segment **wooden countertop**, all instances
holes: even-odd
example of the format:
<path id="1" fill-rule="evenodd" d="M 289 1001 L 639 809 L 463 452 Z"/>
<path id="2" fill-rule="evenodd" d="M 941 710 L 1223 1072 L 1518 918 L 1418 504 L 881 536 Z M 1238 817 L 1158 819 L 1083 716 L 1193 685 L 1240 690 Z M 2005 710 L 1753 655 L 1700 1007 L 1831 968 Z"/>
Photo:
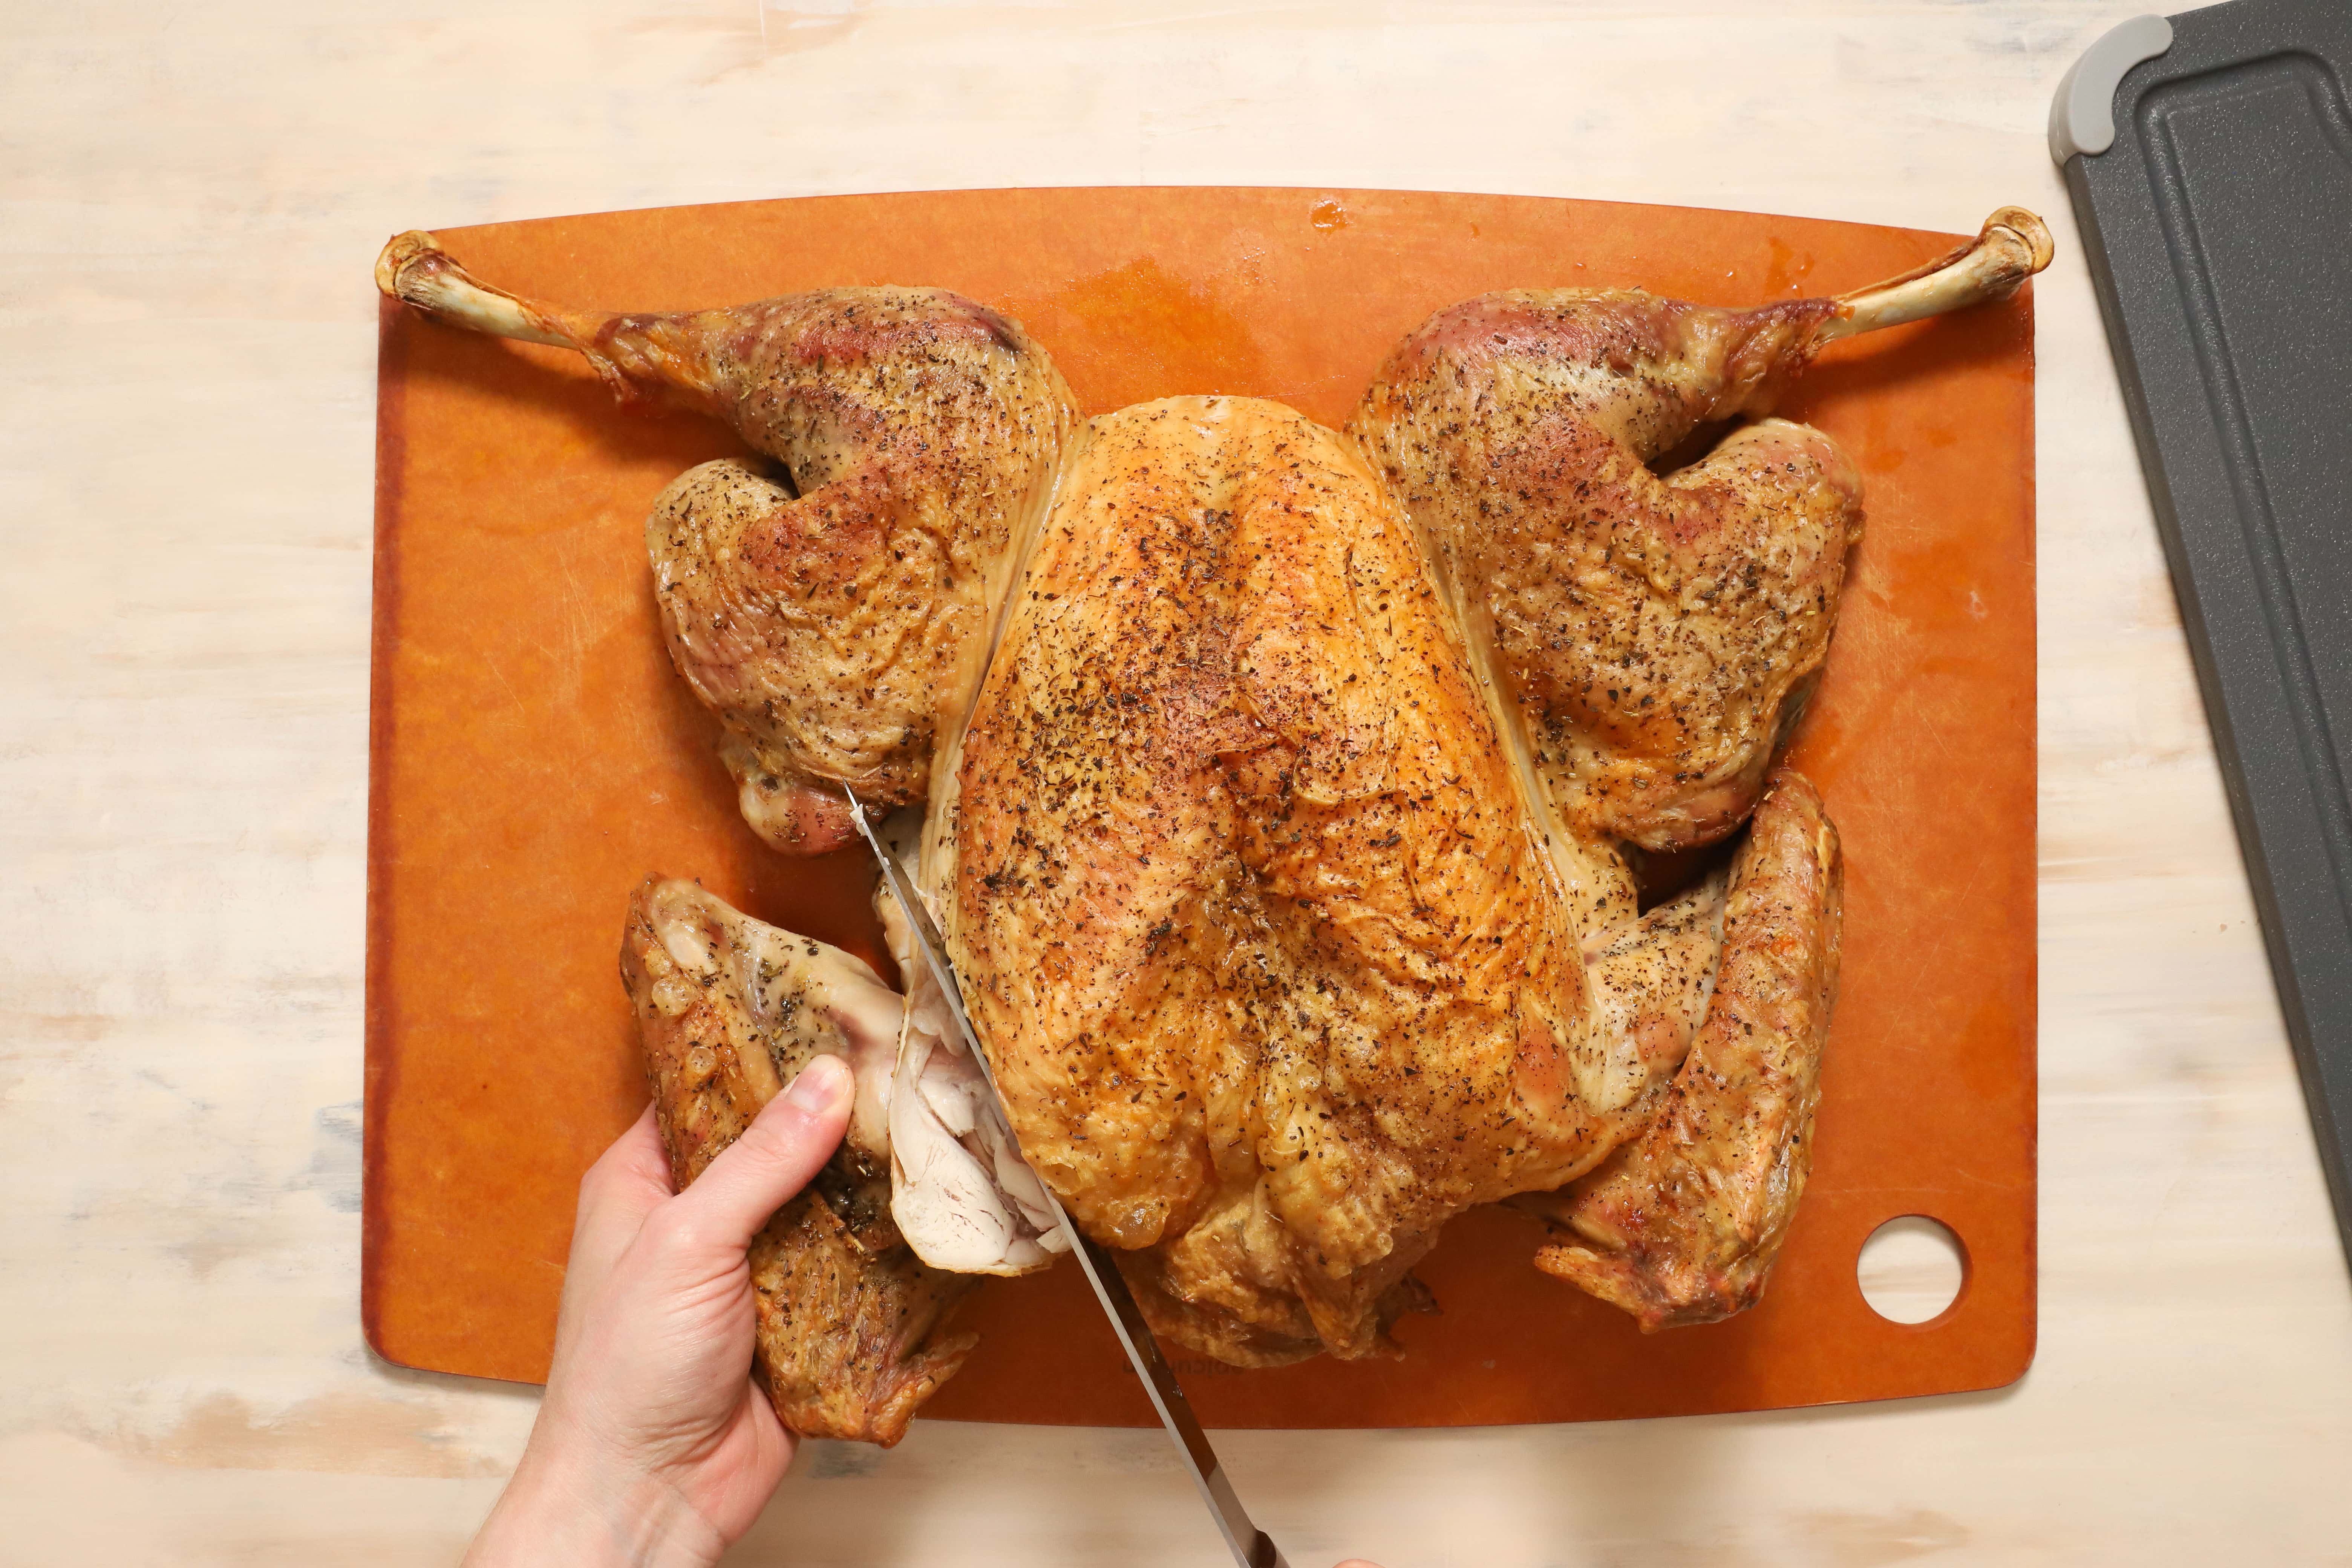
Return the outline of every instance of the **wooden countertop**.
<path id="1" fill-rule="evenodd" d="M 16 7 L 0 26 L 0 304 L 10 373 L 0 393 L 0 476 L 11 568 L 0 581 L 0 1468 L 9 1563 L 451 1563 L 521 1445 L 533 1391 L 394 1371 L 368 1355 L 357 1322 L 362 897 L 376 247 L 393 230 L 635 205 L 878 189 L 1149 182 L 1475 189 L 1738 207 L 1959 230 L 2013 201 L 2050 219 L 2060 258 L 2039 283 L 2042 1065 L 2041 1354 L 2021 1384 L 1992 1394 L 1815 1412 L 1553 1428 L 1232 1436 L 1223 1444 L 1244 1493 L 1300 1567 L 1362 1552 L 1394 1568 L 1550 1563 L 2298 1562 L 2341 1552 L 2340 1456 L 2352 1449 L 2352 1303 L 2173 603 L 2066 198 L 2042 146 L 2049 92 L 2079 49 L 2132 6 L 2048 0 L 1888 5 L 1861 0 L 1218 5 L 1074 0 L 1024 7 L 856 1 L 349 5 Z M 893 1453 L 810 1444 L 740 1562 L 1210 1563 L 1215 1548 L 1158 1434 L 927 1425 Z"/>

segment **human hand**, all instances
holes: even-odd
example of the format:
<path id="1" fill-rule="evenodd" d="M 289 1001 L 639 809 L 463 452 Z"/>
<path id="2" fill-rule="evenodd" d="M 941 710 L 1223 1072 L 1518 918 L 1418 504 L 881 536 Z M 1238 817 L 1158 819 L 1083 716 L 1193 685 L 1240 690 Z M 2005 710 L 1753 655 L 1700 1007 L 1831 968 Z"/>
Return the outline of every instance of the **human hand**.
<path id="1" fill-rule="evenodd" d="M 684 1194 L 675 1194 L 651 1107 L 583 1176 L 546 1395 L 521 1461 L 464 1561 L 471 1568 L 534 1564 L 709 1564 L 749 1529 L 786 1471 L 796 1441 L 751 1380 L 755 1301 L 745 1254 L 751 1238 L 826 1162 L 843 1136 L 851 1106 L 851 1071 L 837 1058 L 819 1055 Z"/>

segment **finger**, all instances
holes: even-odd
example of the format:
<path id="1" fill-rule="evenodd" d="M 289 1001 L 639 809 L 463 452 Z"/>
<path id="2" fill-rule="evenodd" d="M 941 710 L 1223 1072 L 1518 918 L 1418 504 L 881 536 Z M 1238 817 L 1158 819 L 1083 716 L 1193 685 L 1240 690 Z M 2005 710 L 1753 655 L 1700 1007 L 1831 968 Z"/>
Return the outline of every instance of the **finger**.
<path id="1" fill-rule="evenodd" d="M 838 1057 L 821 1055 L 814 1058 L 784 1092 L 773 1099 L 744 1133 L 719 1155 L 677 1201 L 682 1220 L 699 1235 L 728 1247 L 742 1248 L 783 1203 L 800 1191 L 833 1154 L 846 1129 L 854 1084 L 851 1070 Z"/>
<path id="2" fill-rule="evenodd" d="M 667 1160 L 651 1103 L 635 1122 L 610 1145 L 583 1177 L 566 1275 L 567 1294 L 575 1287 L 592 1289 L 602 1281 L 641 1227 L 645 1216 L 673 1193 Z"/>
<path id="3" fill-rule="evenodd" d="M 790 1465 L 799 1443 L 798 1435 L 776 1414 L 763 1378 L 756 1367 L 749 1386 L 747 1418 L 755 1434 L 753 1446 L 756 1453 L 764 1455 L 780 1453 L 782 1461 L 777 1466 L 778 1474 Z"/>

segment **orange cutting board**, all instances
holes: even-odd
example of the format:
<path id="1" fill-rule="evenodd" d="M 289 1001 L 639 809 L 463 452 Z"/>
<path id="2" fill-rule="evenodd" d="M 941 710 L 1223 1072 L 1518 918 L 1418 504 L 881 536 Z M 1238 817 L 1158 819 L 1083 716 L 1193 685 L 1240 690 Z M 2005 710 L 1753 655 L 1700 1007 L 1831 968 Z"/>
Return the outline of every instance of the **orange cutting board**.
<path id="1" fill-rule="evenodd" d="M 615 958 L 627 895 L 648 872 L 693 877 L 761 917 L 887 963 L 866 905 L 873 874 L 861 851 L 796 862 L 770 853 L 740 824 L 712 747 L 717 727 L 672 673 L 659 637 L 640 529 L 653 496 L 686 466 L 737 449 L 714 422 L 616 405 L 577 357 L 444 329 L 388 303 L 382 311 L 372 743 L 363 1311 L 370 1343 L 396 1363 L 530 1382 L 547 1369 L 577 1177 L 646 1098 Z M 1210 1426 L 1325 1427 L 1558 1421 L 1785 1406 L 1999 1387 L 2023 1373 L 2035 1343 L 2035 844 L 2033 321 L 2030 290 L 2007 304 L 1838 344 L 1781 410 L 1832 432 L 1864 474 L 1868 520 L 1822 688 L 1794 749 L 1842 829 L 1848 867 L 1843 982 L 1825 1066 L 1811 1187 L 1763 1303 L 1732 1322 L 1643 1337 L 1628 1318 L 1534 1270 L 1535 1223 L 1497 1210 L 1458 1219 L 1421 1270 L 1444 1310 L 1401 1324 L 1404 1360 L 1243 1372 L 1189 1358 L 1179 1368 Z M 1440 306 L 1496 288 L 1638 284 L 1660 294 L 1735 305 L 1849 288 L 1903 270 L 1954 244 L 1957 236 L 1765 216 L 1561 200 L 1370 191 L 1140 188 L 965 192 L 799 200 L 609 214 L 439 231 L 451 252 L 489 281 L 575 306 L 675 310 L 850 283 L 943 285 L 1011 313 L 1053 353 L 1088 413 L 1180 392 L 1267 395 L 1338 426 L 1399 336 Z M 983 1342 L 927 1417 L 1145 1426 L 1152 1415 L 1076 1271 L 985 1283 L 966 1312 Z M 1856 1288 L 1857 1250 L 1881 1222 L 1914 1213 L 1943 1220 L 1968 1249 L 1962 1295 L 1938 1321 L 1906 1327 L 1877 1318 Z"/>

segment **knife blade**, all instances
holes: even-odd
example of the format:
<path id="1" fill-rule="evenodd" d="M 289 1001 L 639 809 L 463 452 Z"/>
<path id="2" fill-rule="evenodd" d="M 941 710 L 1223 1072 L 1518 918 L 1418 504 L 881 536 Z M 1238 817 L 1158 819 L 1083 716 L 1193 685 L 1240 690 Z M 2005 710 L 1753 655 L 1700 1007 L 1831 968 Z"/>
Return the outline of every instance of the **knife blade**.
<path id="1" fill-rule="evenodd" d="M 1073 1222 L 1043 1180 L 1039 1184 L 1077 1263 L 1109 1319 L 1117 1337 L 1240 1568 L 1289 1568 L 1270 1537 L 1253 1524 L 1145 1320 L 1109 1249 L 1094 1241 Z M 900 864 L 882 845 L 854 790 L 843 788 L 857 829 L 874 853 L 884 879 L 907 917 L 912 936 L 968 1051 L 1003 1110 L 1003 1096 L 966 1011 L 958 979 L 936 926 Z"/>

